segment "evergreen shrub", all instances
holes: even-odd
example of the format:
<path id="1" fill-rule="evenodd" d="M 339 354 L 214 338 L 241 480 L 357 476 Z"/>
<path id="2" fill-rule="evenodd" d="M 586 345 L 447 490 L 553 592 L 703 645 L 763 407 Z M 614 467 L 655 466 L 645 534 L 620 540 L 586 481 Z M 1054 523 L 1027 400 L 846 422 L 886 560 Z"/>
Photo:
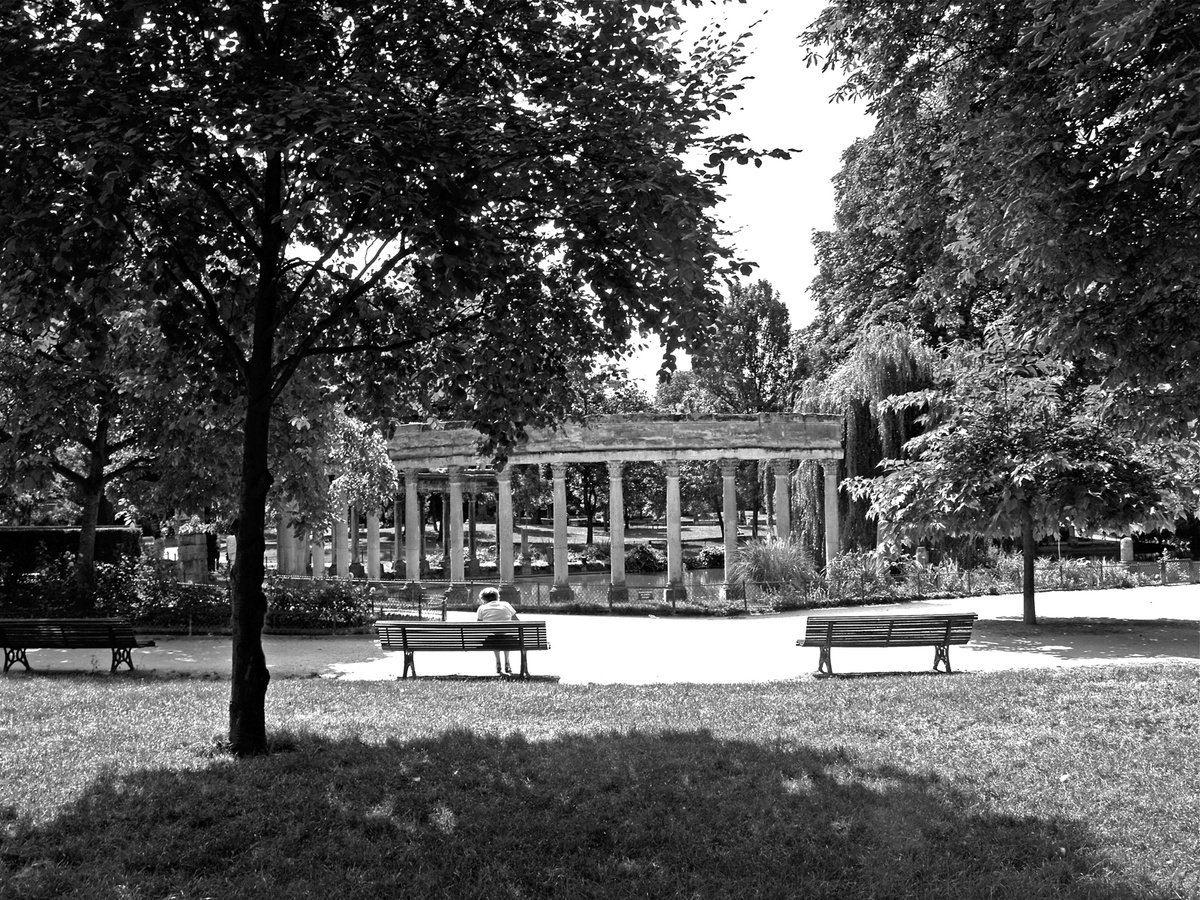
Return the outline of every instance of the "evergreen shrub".
<path id="1" fill-rule="evenodd" d="M 265 588 L 268 606 L 265 627 L 269 629 L 312 628 L 340 629 L 362 627 L 373 622 L 373 610 L 386 599 L 384 593 L 369 582 L 348 580 L 304 581 L 275 576 L 269 576 Z"/>
<path id="2" fill-rule="evenodd" d="M 692 569 L 723 568 L 725 564 L 725 554 L 723 544 L 707 544 L 695 554 L 684 559 L 685 567 Z"/>
<path id="3" fill-rule="evenodd" d="M 667 561 L 666 554 L 648 544 L 640 543 L 630 544 L 626 549 L 625 568 L 627 573 L 636 574 L 663 572 L 667 570 Z"/>
<path id="4" fill-rule="evenodd" d="M 77 527 L 41 526 L 2 526 L 0 530 L 0 565 L 15 573 L 40 571 L 47 562 L 64 554 L 78 554 L 81 529 Z M 96 528 L 95 557 L 97 562 L 116 563 L 120 558 L 141 555 L 141 533 L 137 528 L 105 527 Z"/>

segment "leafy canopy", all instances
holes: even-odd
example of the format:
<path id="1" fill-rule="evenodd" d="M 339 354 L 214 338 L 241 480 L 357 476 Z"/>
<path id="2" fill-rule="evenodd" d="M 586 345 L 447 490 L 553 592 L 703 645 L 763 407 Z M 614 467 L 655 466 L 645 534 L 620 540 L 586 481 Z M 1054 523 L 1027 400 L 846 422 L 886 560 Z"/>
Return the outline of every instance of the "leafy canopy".
<path id="1" fill-rule="evenodd" d="M 1176 429 L 1196 419 L 1200 334 L 1195 313 L 1200 282 L 1200 258 L 1193 252 L 1200 234 L 1200 156 L 1195 138 L 1200 82 L 1194 75 L 1200 65 L 1200 6 L 1169 0 L 1040 0 L 998 4 L 984 0 L 833 0 L 805 36 L 814 60 L 847 72 L 843 94 L 863 97 L 884 128 L 911 154 L 922 145 L 949 202 L 945 247 L 959 262 L 958 280 L 967 286 L 981 279 L 1002 286 L 1013 318 L 1043 353 L 1075 358 L 1106 378 L 1135 418 L 1154 426 Z M 922 144 L 917 137 L 931 117 L 939 122 L 940 140 Z"/>
<path id="2" fill-rule="evenodd" d="M 1036 534 L 1052 533 L 1065 523 L 1086 530 L 1127 530 L 1135 524 L 1163 524 L 1179 513 L 1186 499 L 1168 490 L 1168 474 L 1130 439 L 1107 426 L 1097 401 L 1103 396 L 1079 381 L 1071 365 L 1012 352 L 994 341 L 986 348 L 961 348 L 942 365 L 938 388 L 895 396 L 883 402 L 890 408 L 918 407 L 924 410 L 924 431 L 904 444 L 904 457 L 884 460 L 882 476 L 853 478 L 845 487 L 852 495 L 867 499 L 887 537 L 915 543 L 939 535 L 1013 537 L 1030 525 Z"/>
<path id="3" fill-rule="evenodd" d="M 75 264 L 93 247 L 138 273 L 144 303 L 171 346 L 175 369 L 242 416 L 238 553 L 233 580 L 232 746 L 238 754 L 265 750 L 264 523 L 271 480 L 271 418 L 327 399 L 352 382 L 364 391 L 394 391 L 398 410 L 459 409 L 502 455 L 528 425 L 554 422 L 568 411 L 564 385 L 575 361 L 621 350 L 636 330 L 654 329 L 668 351 L 709 335 L 717 299 L 713 276 L 731 263 L 712 210 L 721 197 L 722 165 L 756 158 L 739 136 L 708 136 L 738 91 L 742 38 L 707 31 L 693 46 L 677 38 L 681 19 L 673 3 L 604 0 L 383 0 L 349 7 L 309 0 L 264 5 L 233 0 L 131 0 L 98 11 L 74 0 L 8 10 L 0 75 L 0 290 L 28 316 L 53 314 L 58 295 L 37 288 L 46 265 L 89 288 L 91 275 Z M 382 378 L 348 374 L 355 355 Z M 104 255 L 88 255 L 90 269 L 103 268 Z"/>

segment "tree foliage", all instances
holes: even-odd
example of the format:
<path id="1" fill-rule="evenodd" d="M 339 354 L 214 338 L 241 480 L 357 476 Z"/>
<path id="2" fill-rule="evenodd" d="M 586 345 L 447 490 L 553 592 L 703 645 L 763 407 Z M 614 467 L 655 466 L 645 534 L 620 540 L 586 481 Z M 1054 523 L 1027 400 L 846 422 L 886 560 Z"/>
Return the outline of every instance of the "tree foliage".
<path id="1" fill-rule="evenodd" d="M 787 308 L 777 290 L 764 278 L 751 283 L 731 282 L 728 297 L 719 314 L 716 328 L 722 339 L 710 343 L 693 358 L 692 379 L 681 397 L 674 404 L 674 411 L 747 414 L 790 411 L 797 383 L 805 376 L 804 357 L 796 352 Z M 712 509 L 722 516 L 722 490 L 716 463 L 686 467 L 684 503 L 695 511 Z M 757 460 L 739 465 L 739 481 L 742 486 L 740 507 L 750 509 L 753 535 L 757 538 L 759 514 L 763 504 L 763 471 Z M 669 396 L 660 389 L 660 403 L 670 402 Z"/>
<path id="2" fill-rule="evenodd" d="M 295 530 L 322 536 L 348 504 L 364 511 L 391 509 L 399 486 L 396 470 L 388 454 L 386 441 L 379 428 L 351 417 L 338 405 L 309 410 L 309 417 L 297 415 L 288 424 L 288 434 L 278 436 L 275 445 L 288 450 L 279 457 L 274 469 L 278 474 L 272 493 L 272 505 Z"/>
<path id="3" fill-rule="evenodd" d="M 0 299 L 0 312 L 10 313 L 0 333 L 0 451 L 6 461 L 5 469 L 17 483 L 32 479 L 38 483 L 61 481 L 80 509 L 81 529 L 77 575 L 80 602 L 86 609 L 91 602 L 96 528 L 113 487 L 147 476 L 158 459 L 153 449 L 165 408 L 171 401 L 171 386 L 156 377 L 161 344 L 147 339 L 144 313 L 137 307 L 100 302 L 86 292 L 67 294 L 58 316 L 31 323 L 11 316 L 12 307 Z"/>
<path id="4" fill-rule="evenodd" d="M 1200 82 L 1193 76 L 1200 64 L 1200 7 L 1171 0 L 1039 0 L 1005 4 L 952 0 L 836 0 L 828 5 L 805 36 L 816 59 L 848 73 L 843 93 L 867 99 L 869 110 L 914 159 L 922 123 L 934 115 L 940 123 L 941 139 L 930 147 L 930 165 L 940 172 L 949 204 L 945 247 L 959 261 L 958 283 L 992 282 L 1003 286 L 1013 317 L 1040 351 L 1079 360 L 1104 376 L 1145 423 L 1170 428 L 1196 420 L 1197 291 L 1200 287 L 1200 261 L 1193 251 L 1200 233 L 1200 155 L 1195 139 Z"/>
<path id="5" fill-rule="evenodd" d="M 860 324 L 840 364 L 823 376 L 815 376 L 803 382 L 797 393 L 797 408 L 805 411 L 833 413 L 844 416 L 843 460 L 839 465 L 839 480 L 872 476 L 883 459 L 900 456 L 903 445 L 920 430 L 914 412 L 889 406 L 889 399 L 931 386 L 938 354 L 919 333 L 897 324 L 867 326 Z M 813 462 L 799 466 L 796 479 L 797 541 L 817 559 L 824 553 L 824 481 L 822 468 Z M 844 492 L 839 498 L 839 541 L 842 548 L 869 549 L 875 547 L 877 535 L 865 501 Z"/>
<path id="6" fill-rule="evenodd" d="M 1032 585 L 1034 540 L 1067 524 L 1087 530 L 1127 530 L 1131 525 L 1166 524 L 1182 512 L 1183 498 L 1166 488 L 1165 470 L 1125 436 L 1112 430 L 1102 415 L 1102 396 L 1079 379 L 1071 366 L 1044 358 L 1031 358 L 993 341 L 984 349 L 966 348 L 952 355 L 941 371 L 938 388 L 892 397 L 884 403 L 893 409 L 919 407 L 924 411 L 926 429 L 906 443 L 903 457 L 884 460 L 882 477 L 859 477 L 846 482 L 848 493 L 869 501 L 871 514 L 879 520 L 886 542 L 917 542 L 932 536 L 1022 537 L 1025 557 L 1025 619 L 1035 623 Z"/>
<path id="7" fill-rule="evenodd" d="M 938 153 L 948 127 L 934 111 L 919 114 L 901 130 L 886 121 L 879 122 L 873 134 L 852 144 L 843 155 L 843 166 L 834 178 L 835 206 L 834 228 L 814 235 L 818 274 L 811 287 L 818 313 L 802 337 L 813 358 L 814 374 L 826 375 L 853 352 L 860 335 L 867 329 L 901 327 L 921 336 L 936 348 L 954 340 L 979 340 L 986 325 L 1000 316 L 1005 305 L 996 285 L 978 277 L 964 284 L 961 263 L 950 249 L 954 236 L 950 219 L 954 209 Z"/>
<path id="8" fill-rule="evenodd" d="M 721 338 L 704 346 L 693 356 L 692 369 L 697 383 L 715 400 L 713 412 L 751 413 L 784 411 L 789 408 L 796 379 L 796 360 L 792 350 L 788 310 L 776 289 L 765 278 L 748 285 L 736 280 L 731 283 L 728 298 L 717 314 L 716 329 Z"/>
<path id="9" fill-rule="evenodd" d="M 549 423 L 565 413 L 563 386 L 573 361 L 622 349 L 635 330 L 655 329 L 669 352 L 709 335 L 716 302 L 711 275 L 729 262 L 714 215 L 726 162 L 754 159 L 737 136 L 709 137 L 708 130 L 737 94 L 743 40 L 710 30 L 686 47 L 677 36 L 681 19 L 671 2 L 623 4 L 590 0 L 481 0 L 467 3 L 394 0 L 350 8 L 300 0 L 288 4 L 138 0 L 93 14 L 92 6 L 65 1 L 17 6 L 6 13 L 0 93 L 0 222 L 6 235 L 0 290 L 20 299 L 28 316 L 53 312 L 58 298 L 36 286 L 45 266 L 86 282 L 76 250 L 90 244 L 139 274 L 144 305 L 170 343 L 175 366 L 241 418 L 238 557 L 233 576 L 233 676 L 230 710 L 231 745 L 237 753 L 260 753 L 266 746 L 264 708 L 269 675 L 262 649 L 264 524 L 271 481 L 271 422 L 284 394 L 309 403 L 343 378 L 348 355 L 391 356 L 399 403 L 418 410 L 432 404 L 462 410 L 501 455 L 530 424 Z"/>

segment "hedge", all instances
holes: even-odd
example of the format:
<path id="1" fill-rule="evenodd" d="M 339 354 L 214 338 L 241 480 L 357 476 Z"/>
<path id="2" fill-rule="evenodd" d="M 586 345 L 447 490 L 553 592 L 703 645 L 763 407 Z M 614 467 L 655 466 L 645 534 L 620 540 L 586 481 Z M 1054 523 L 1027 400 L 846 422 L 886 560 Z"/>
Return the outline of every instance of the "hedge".
<path id="1" fill-rule="evenodd" d="M 65 553 L 78 554 L 81 527 L 41 526 L 2 526 L 0 530 L 0 566 L 13 573 L 22 573 L 40 570 L 49 560 L 58 558 Z M 95 547 L 95 560 L 99 563 L 115 563 L 123 557 L 139 556 L 141 552 L 141 533 L 136 527 L 97 527 Z"/>

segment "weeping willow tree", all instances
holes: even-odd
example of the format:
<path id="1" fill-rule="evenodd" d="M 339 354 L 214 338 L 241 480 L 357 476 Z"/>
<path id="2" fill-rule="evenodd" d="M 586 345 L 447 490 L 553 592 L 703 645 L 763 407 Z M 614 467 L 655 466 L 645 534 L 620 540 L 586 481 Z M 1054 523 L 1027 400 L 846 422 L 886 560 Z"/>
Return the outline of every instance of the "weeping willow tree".
<path id="1" fill-rule="evenodd" d="M 847 478 L 877 475 L 877 466 L 884 458 L 898 458 L 902 447 L 915 431 L 914 414 L 881 406 L 885 398 L 931 387 L 936 353 L 920 335 L 900 325 L 877 325 L 864 329 L 845 360 L 825 378 L 810 378 L 802 384 L 797 396 L 796 411 L 840 414 L 845 418 L 844 458 L 839 465 L 839 483 Z M 805 462 L 797 469 L 793 485 L 796 513 L 796 539 L 812 553 L 814 559 L 824 559 L 824 484 L 820 466 L 814 462 Z M 876 545 L 876 525 L 867 516 L 870 503 L 843 495 L 839 496 L 840 548 L 870 549 Z"/>

